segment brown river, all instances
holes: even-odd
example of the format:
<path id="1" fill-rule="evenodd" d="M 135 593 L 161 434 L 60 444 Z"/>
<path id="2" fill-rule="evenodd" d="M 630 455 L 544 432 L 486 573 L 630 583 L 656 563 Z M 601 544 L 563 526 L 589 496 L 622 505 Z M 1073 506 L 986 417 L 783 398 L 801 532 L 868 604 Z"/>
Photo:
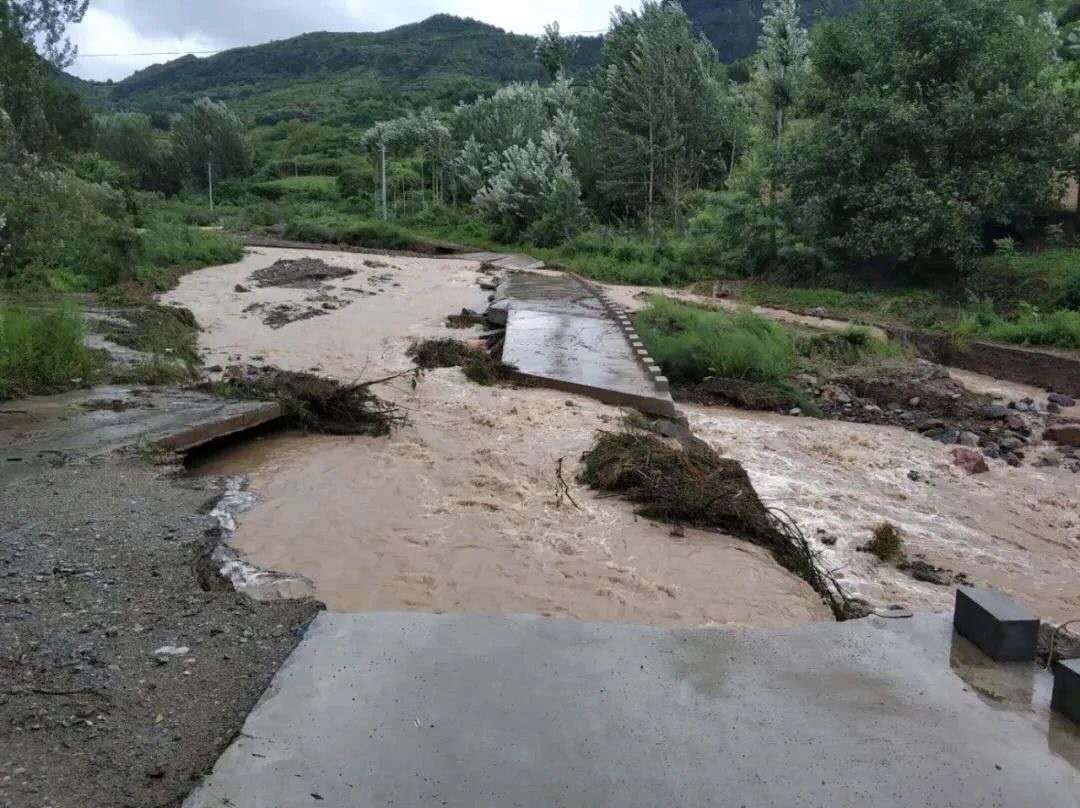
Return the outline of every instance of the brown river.
<path id="1" fill-rule="evenodd" d="M 616 499 L 597 497 L 573 482 L 578 460 L 597 429 L 619 429 L 620 411 L 585 398 L 534 388 L 478 387 L 453 368 L 427 373 L 414 388 L 403 379 L 378 388 L 409 415 L 410 423 L 387 438 L 270 435 L 240 445 L 202 462 L 200 474 L 245 475 L 259 502 L 240 517 L 235 546 L 256 566 L 305 575 L 330 609 L 342 611 L 484 611 L 675 626 L 778 627 L 831 618 L 807 584 L 778 567 L 766 552 L 728 536 L 691 530 L 676 538 L 667 527 L 634 516 L 632 507 Z M 788 511 L 812 538 L 820 528 L 838 539 L 821 550 L 852 591 L 879 605 L 899 604 L 917 610 L 942 610 L 952 601 L 950 589 L 916 581 L 856 549 L 882 519 L 895 522 L 908 536 L 909 552 L 1010 592 L 1046 617 L 1080 616 L 1080 523 L 1075 502 L 1077 477 L 1060 469 L 1012 468 L 994 462 L 990 474 L 960 478 L 948 464 L 948 448 L 900 429 L 692 406 L 684 408 L 696 433 L 744 463 L 763 499 Z M 165 300 L 189 307 L 202 325 L 201 345 L 207 365 L 250 361 L 324 373 L 345 380 L 381 377 L 411 366 L 404 352 L 413 338 L 469 334 L 444 328 L 445 314 L 483 304 L 478 264 L 461 260 L 377 257 L 391 268 L 372 269 L 359 254 L 258 248 L 239 263 L 188 274 Z M 312 290 L 254 287 L 250 273 L 281 258 L 309 256 L 358 270 L 355 276 L 328 282 L 331 293 L 352 301 L 347 307 L 274 330 L 246 309 L 253 303 L 301 302 Z M 555 498 L 555 468 L 560 457 L 577 506 Z M 376 295 L 348 292 L 349 288 L 381 289 Z M 917 470 L 928 482 L 911 482 L 908 471 Z M 993 379 L 969 380 L 994 389 Z"/>

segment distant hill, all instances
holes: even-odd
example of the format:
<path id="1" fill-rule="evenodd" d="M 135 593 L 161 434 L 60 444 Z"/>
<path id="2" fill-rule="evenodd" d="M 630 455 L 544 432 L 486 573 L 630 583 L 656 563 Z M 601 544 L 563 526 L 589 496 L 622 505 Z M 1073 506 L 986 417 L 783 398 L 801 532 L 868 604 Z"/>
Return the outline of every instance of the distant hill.
<path id="1" fill-rule="evenodd" d="M 345 33 L 317 32 L 251 47 L 237 48 L 205 58 L 189 56 L 141 70 L 120 82 L 105 84 L 64 77 L 65 83 L 91 105 L 148 111 L 178 112 L 203 94 L 225 102 L 254 121 L 266 124 L 285 119 L 303 119 L 361 126 L 427 103 L 446 105 L 470 99 L 510 81 L 539 79 L 542 73 L 534 57 L 535 38 L 506 32 L 492 25 L 448 15 L 437 15 L 423 21 L 381 32 Z M 762 0 L 684 0 L 684 8 L 728 62 L 752 54 L 758 35 Z M 576 38 L 569 72 L 580 77 L 600 60 L 601 37 Z M 855 8 L 860 0 L 808 0 L 802 4 L 808 23 L 821 14 L 844 14 Z"/>

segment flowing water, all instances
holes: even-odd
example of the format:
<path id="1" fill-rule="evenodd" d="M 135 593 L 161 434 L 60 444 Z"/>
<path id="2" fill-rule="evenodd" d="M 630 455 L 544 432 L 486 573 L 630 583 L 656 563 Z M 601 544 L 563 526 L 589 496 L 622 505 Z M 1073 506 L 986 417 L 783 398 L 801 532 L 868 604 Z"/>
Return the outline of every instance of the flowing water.
<path id="1" fill-rule="evenodd" d="M 243 444 L 202 464 L 202 474 L 247 474 L 259 504 L 240 517 L 236 546 L 257 565 L 306 576 L 331 609 L 524 612 L 584 619 L 609 619 L 665 626 L 785 626 L 830 617 L 808 585 L 786 572 L 759 548 L 725 536 L 688 530 L 684 537 L 672 537 L 667 527 L 636 518 L 627 504 L 591 495 L 573 482 L 578 460 L 597 429 L 618 429 L 621 412 L 593 401 L 542 389 L 483 388 L 468 382 L 457 368 L 428 372 L 415 388 L 402 379 L 378 390 L 409 413 L 411 423 L 387 439 L 276 435 Z M 949 448 L 902 429 L 703 407 L 684 407 L 697 434 L 744 464 L 763 499 L 788 511 L 853 591 L 877 604 L 900 604 L 918 611 L 948 608 L 952 589 L 918 581 L 857 549 L 885 519 L 902 528 L 910 553 L 1011 593 L 1046 618 L 1080 617 L 1080 532 L 1076 504 L 1077 477 L 1062 469 L 1012 468 L 993 462 L 991 473 L 963 478 L 949 465 Z M 444 314 L 482 304 L 476 263 L 457 260 L 380 257 L 394 268 L 371 270 L 362 255 L 261 249 L 240 263 L 189 274 L 167 300 L 190 307 L 206 330 L 200 337 L 209 364 L 252 360 L 300 370 L 314 367 L 341 379 L 377 378 L 410 366 L 404 352 L 413 337 L 469 335 L 444 328 Z M 395 278 L 376 296 L 359 296 L 345 309 L 273 330 L 242 310 L 252 302 L 300 301 L 310 290 L 266 288 L 235 294 L 233 286 L 279 258 L 307 255 L 356 268 L 360 275 L 329 283 L 336 295 L 389 272 Z M 581 508 L 555 502 L 555 468 L 565 458 L 564 476 Z M 994 381 L 974 377 L 964 382 L 994 388 Z M 930 482 L 913 482 L 909 470 Z"/>

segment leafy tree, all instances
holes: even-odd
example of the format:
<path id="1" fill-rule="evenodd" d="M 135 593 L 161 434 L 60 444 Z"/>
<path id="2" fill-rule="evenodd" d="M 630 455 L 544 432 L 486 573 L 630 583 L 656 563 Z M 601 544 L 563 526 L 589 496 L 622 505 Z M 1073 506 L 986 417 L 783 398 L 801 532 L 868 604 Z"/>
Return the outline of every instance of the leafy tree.
<path id="1" fill-rule="evenodd" d="M 772 223 L 770 239 L 772 258 L 775 262 L 777 250 L 778 215 L 776 208 L 778 189 L 782 181 L 783 163 L 783 140 L 787 113 L 795 105 L 800 87 L 806 74 L 809 52 L 809 37 L 800 20 L 796 0 L 765 0 L 762 32 L 754 59 L 752 77 L 762 110 L 763 122 L 771 147 L 767 162 L 769 213 Z"/>
<path id="2" fill-rule="evenodd" d="M 652 226 L 655 208 L 663 202 L 678 215 L 681 196 L 688 190 L 724 177 L 724 145 L 718 134 L 723 131 L 722 103 L 726 87 L 714 48 L 694 33 L 692 23 L 677 3 L 646 0 L 640 12 L 617 9 L 603 47 L 602 63 L 595 76 L 589 121 L 591 162 L 596 168 L 591 178 L 592 194 L 600 205 L 616 215 L 644 216 Z"/>
<path id="3" fill-rule="evenodd" d="M 99 153 L 113 162 L 130 169 L 137 185 L 145 189 L 173 193 L 180 189 L 181 180 L 168 145 L 156 131 L 149 116 L 137 113 L 113 113 L 98 116 L 95 121 L 95 147 Z"/>
<path id="4" fill-rule="evenodd" d="M 568 42 L 561 34 L 558 21 L 545 25 L 543 34 L 538 40 L 535 53 L 538 60 L 552 82 L 556 81 L 565 71 L 570 55 Z"/>
<path id="5" fill-rule="evenodd" d="M 1027 4 L 1005 0 L 868 0 L 864 11 L 846 20 L 827 23 L 815 32 L 812 57 L 818 79 L 809 100 L 815 116 L 792 169 L 790 195 L 801 211 L 803 221 L 835 256 L 848 261 L 873 261 L 925 269 L 959 270 L 992 235 L 1027 230 L 1058 193 L 1055 180 L 1068 128 L 1065 103 L 1054 91 L 1051 73 L 1057 33 Z"/>
<path id="6" fill-rule="evenodd" d="M 543 247 L 569 239 L 581 218 L 580 185 L 572 170 L 567 152 L 569 144 L 564 135 L 553 128 L 544 131 L 539 141 L 528 140 L 525 144 L 511 146 L 488 166 L 489 177 L 474 199 L 479 211 L 496 226 L 496 236 L 513 241 L 523 236 Z"/>
<path id="7" fill-rule="evenodd" d="M 175 157 L 190 179 L 199 187 L 204 187 L 208 180 L 208 167 L 212 170 L 214 181 L 250 175 L 252 168 L 252 151 L 246 139 L 244 126 L 233 112 L 223 103 L 214 102 L 206 97 L 196 101 L 187 113 L 178 120 L 172 131 L 172 149 Z"/>
<path id="8" fill-rule="evenodd" d="M 57 84 L 52 73 L 38 56 L 33 47 L 14 36 L 8 31 L 0 30 L 0 108 L 7 113 L 14 136 L 24 149 L 40 155 L 56 155 L 64 151 L 87 147 L 92 135 L 90 115 L 72 92 Z"/>
<path id="9" fill-rule="evenodd" d="M 77 50 L 63 34 L 68 24 L 81 21 L 87 9 L 89 0 L 0 0 L 0 39 L 15 37 L 29 42 L 40 41 L 47 59 L 58 67 L 67 67 L 73 60 Z"/>

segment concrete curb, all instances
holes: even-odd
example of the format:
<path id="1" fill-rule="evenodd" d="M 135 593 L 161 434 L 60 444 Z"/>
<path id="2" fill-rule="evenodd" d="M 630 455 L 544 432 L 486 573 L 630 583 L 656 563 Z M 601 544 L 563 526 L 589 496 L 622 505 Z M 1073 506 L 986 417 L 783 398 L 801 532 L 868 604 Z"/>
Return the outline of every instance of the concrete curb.
<path id="1" fill-rule="evenodd" d="M 659 365 L 653 360 L 636 331 L 628 312 L 599 287 L 575 273 L 567 273 L 582 285 L 587 291 L 598 299 L 608 316 L 613 319 L 623 333 L 634 357 L 651 379 L 656 390 L 664 394 L 670 394 L 670 384 Z"/>

